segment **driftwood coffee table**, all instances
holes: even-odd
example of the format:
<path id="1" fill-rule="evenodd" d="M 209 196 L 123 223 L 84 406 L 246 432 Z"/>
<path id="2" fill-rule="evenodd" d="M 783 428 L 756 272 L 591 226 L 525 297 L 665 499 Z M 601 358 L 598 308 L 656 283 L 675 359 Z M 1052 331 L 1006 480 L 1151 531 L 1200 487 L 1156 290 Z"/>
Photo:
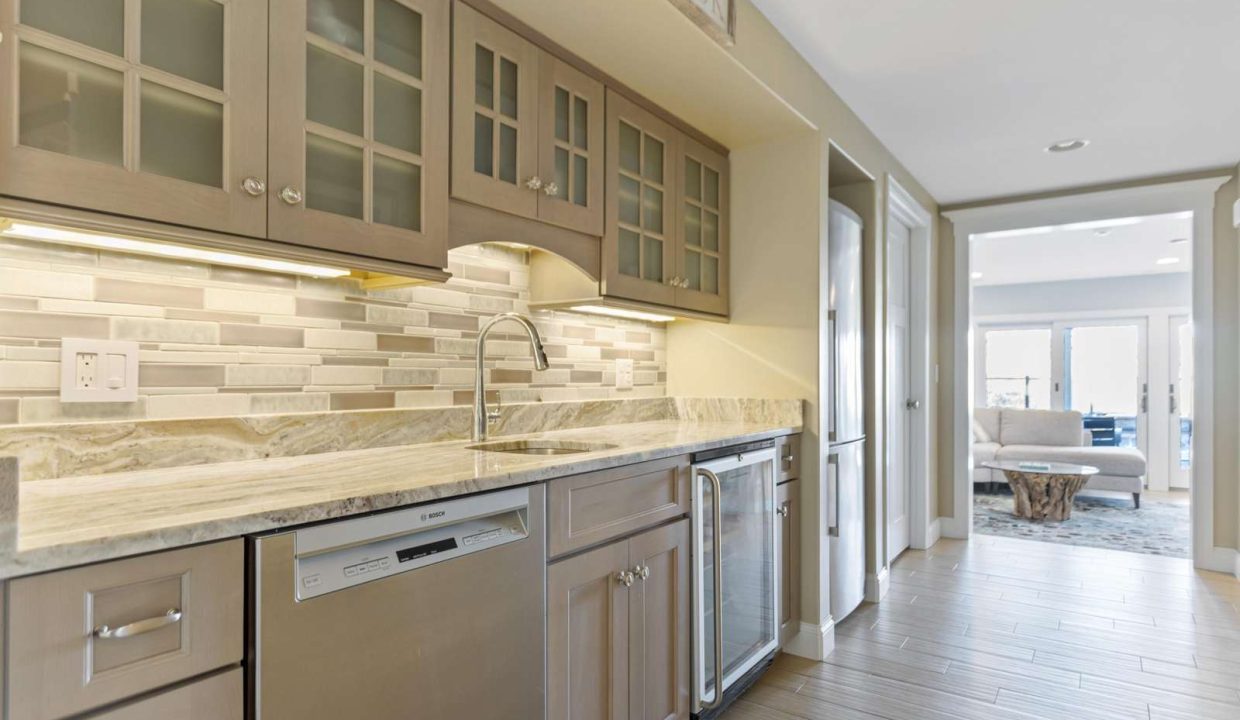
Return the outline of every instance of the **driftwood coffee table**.
<path id="1" fill-rule="evenodd" d="M 1003 472 L 1013 492 L 1015 516 L 1036 520 L 1062 521 L 1070 518 L 1075 495 L 1085 484 L 1089 477 L 1098 473 L 1099 469 L 1095 467 L 1063 463 L 1044 463 L 1025 461 L 996 461 L 982 464 L 987 468 Z"/>

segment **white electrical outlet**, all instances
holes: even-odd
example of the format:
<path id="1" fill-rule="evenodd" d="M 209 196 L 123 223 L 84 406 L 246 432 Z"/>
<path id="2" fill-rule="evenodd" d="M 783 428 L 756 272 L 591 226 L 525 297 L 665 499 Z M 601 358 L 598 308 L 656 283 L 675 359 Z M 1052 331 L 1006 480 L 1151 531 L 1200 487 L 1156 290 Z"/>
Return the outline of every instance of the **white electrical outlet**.
<path id="1" fill-rule="evenodd" d="M 139 351 L 138 343 L 117 341 L 65 338 L 61 346 L 61 402 L 68 403 L 95 402 L 135 402 L 137 398 Z"/>
<path id="2" fill-rule="evenodd" d="M 615 387 L 618 389 L 632 389 L 634 382 L 634 364 L 632 359 L 623 358 L 616 360 L 615 375 Z"/>

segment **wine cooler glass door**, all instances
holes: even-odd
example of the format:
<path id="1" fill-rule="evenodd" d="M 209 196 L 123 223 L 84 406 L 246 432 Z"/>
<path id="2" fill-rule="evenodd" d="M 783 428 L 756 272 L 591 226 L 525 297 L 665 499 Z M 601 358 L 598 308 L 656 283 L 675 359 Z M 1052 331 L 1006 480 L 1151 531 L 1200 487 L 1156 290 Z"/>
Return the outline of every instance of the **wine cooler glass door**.
<path id="1" fill-rule="evenodd" d="M 722 627 L 722 676 L 725 689 L 777 647 L 777 587 L 775 501 L 775 450 L 767 449 L 714 460 L 696 467 L 712 472 L 719 479 L 720 525 L 715 528 L 714 486 L 706 473 L 695 472 L 695 665 L 695 707 L 714 703 L 716 683 L 715 628 Z M 721 623 L 715 622 L 715 542 L 720 543 L 722 586 Z"/>

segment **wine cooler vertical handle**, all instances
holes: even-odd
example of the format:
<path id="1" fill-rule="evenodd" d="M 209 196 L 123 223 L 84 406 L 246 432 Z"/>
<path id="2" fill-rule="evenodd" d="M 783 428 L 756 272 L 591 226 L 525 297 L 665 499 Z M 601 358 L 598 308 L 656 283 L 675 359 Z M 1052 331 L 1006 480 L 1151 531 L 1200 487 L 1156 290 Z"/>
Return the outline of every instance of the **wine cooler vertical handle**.
<path id="1" fill-rule="evenodd" d="M 697 472 L 698 477 L 704 477 L 710 482 L 712 490 L 713 549 L 713 572 L 714 592 L 713 596 L 714 652 L 714 698 L 711 702 L 702 701 L 703 709 L 710 710 L 718 707 L 722 703 L 723 689 L 722 605 L 723 590 L 722 586 L 721 509 L 721 484 L 717 474 L 707 469 L 698 467 Z"/>

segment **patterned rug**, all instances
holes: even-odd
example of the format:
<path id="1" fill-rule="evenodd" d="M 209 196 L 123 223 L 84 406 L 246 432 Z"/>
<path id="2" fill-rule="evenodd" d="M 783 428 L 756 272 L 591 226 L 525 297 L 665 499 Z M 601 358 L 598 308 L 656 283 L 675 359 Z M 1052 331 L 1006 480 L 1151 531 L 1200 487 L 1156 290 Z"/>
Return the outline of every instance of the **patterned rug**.
<path id="1" fill-rule="evenodd" d="M 1190 507 L 1186 504 L 1154 501 L 1143 497 L 1140 509 L 1134 509 L 1131 497 L 1078 495 L 1075 500 L 1071 518 L 1061 523 L 1036 522 L 1014 517 L 1012 513 L 1013 500 L 1009 489 L 1002 487 L 994 494 L 982 493 L 980 487 L 974 487 L 974 530 L 979 533 L 1055 543 L 1086 546 L 1173 557 L 1188 558 L 1191 554 Z"/>

